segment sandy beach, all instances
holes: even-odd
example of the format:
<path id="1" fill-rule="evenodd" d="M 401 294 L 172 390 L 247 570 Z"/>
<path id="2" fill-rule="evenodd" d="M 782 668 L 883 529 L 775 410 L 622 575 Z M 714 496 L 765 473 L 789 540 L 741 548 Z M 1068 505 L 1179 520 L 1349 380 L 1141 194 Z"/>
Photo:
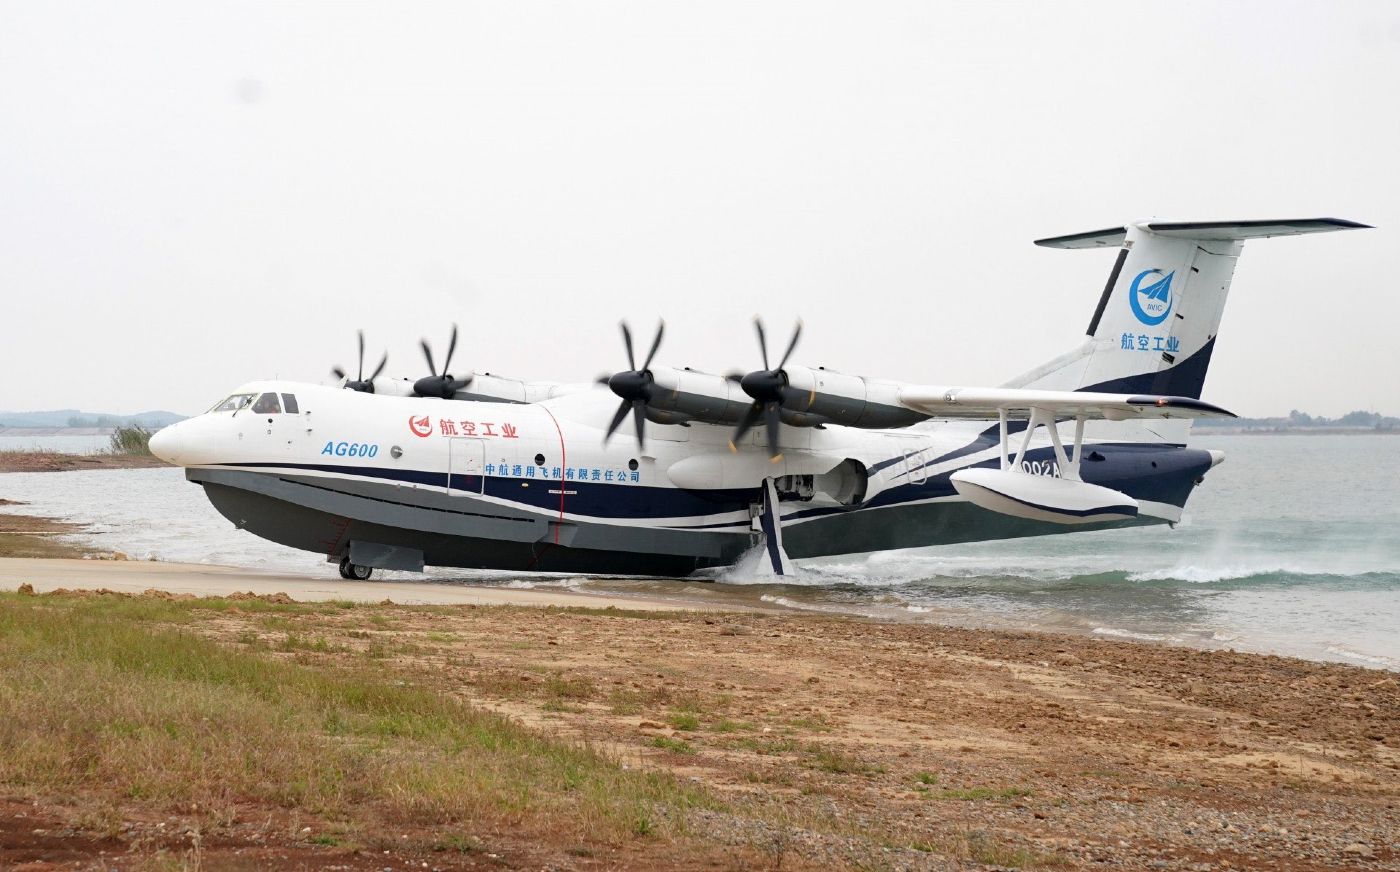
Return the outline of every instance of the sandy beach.
<path id="1" fill-rule="evenodd" d="M 436 867 L 577 868 L 1029 868 L 1260 869 L 1400 868 L 1400 682 L 1390 673 L 1292 659 L 1033 633 L 1009 633 L 776 613 L 679 610 L 675 603 L 548 591 L 338 582 L 224 569 L 116 561 L 0 560 L 0 589 L 71 592 L 19 598 L 25 602 L 178 602 L 187 608 L 178 631 L 292 663 L 337 671 L 372 658 L 375 670 L 510 719 L 544 735 L 603 749 L 624 768 L 665 774 L 715 798 L 662 836 L 609 842 L 581 856 L 575 838 L 480 821 L 474 835 L 491 855 L 445 856 L 427 846 L 444 824 L 380 821 L 379 827 L 406 829 L 393 860 Z M 77 809 L 106 795 L 98 785 L 61 804 L 12 782 L 5 792 L 47 831 L 65 833 L 60 854 L 92 862 L 100 844 L 129 856 L 187 849 L 191 814 L 151 801 L 120 800 L 115 809 L 129 827 L 115 844 L 84 829 Z M 336 846 L 252 824 L 288 811 L 251 803 L 220 831 L 220 850 L 203 856 L 215 867 L 285 852 L 286 868 L 331 864 L 371 869 L 365 833 Z M 0 838 L 0 860 L 18 864 L 56 855 L 10 828 Z M 241 591 L 243 602 L 340 601 L 337 608 L 287 606 L 273 614 L 195 598 Z M 313 834 L 338 824 L 307 809 L 296 810 Z"/>

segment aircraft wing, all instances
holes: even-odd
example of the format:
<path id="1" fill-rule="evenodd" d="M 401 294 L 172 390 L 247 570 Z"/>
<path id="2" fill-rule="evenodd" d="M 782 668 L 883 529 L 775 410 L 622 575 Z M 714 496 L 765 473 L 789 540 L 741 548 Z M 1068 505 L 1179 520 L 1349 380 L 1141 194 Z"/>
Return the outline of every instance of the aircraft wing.
<path id="1" fill-rule="evenodd" d="M 1027 419 L 1035 409 L 1065 418 L 1078 417 L 1124 420 L 1155 418 L 1232 418 L 1237 416 L 1227 410 L 1199 400 L 1185 397 L 1023 389 L 910 385 L 901 389 L 899 398 L 902 405 L 937 418 L 996 419 L 1004 410 L 1010 419 Z"/>

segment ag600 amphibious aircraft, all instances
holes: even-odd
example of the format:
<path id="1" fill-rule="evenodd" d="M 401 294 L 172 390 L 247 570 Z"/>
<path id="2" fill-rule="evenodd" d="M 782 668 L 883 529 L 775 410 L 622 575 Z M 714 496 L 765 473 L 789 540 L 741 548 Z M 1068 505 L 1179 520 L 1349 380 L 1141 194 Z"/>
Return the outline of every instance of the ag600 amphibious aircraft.
<path id="1" fill-rule="evenodd" d="M 774 361 L 758 324 L 762 370 L 727 376 L 654 365 L 661 328 L 639 366 L 624 324 L 628 368 L 597 385 L 545 384 L 449 373 L 456 332 L 440 373 L 424 341 L 431 375 L 413 381 L 381 378 L 385 360 L 365 379 L 362 335 L 359 373 L 334 388 L 291 382 L 251 382 L 202 415 L 162 430 L 150 440 L 154 454 L 181 467 L 235 526 L 288 546 L 324 554 L 348 578 L 366 579 L 375 567 L 420 571 L 427 565 L 547 572 L 675 575 L 735 562 L 752 548 L 762 573 L 789 573 L 789 559 L 1177 521 L 1193 488 L 1223 455 L 1185 447 L 1191 419 L 1231 414 L 1200 399 L 1237 258 L 1247 239 L 1365 227 L 1353 221 L 1318 219 L 1180 223 L 1150 221 L 1037 241 L 1054 249 L 1117 248 L 1118 253 L 1081 345 L 995 389 L 907 384 L 788 364 L 801 328 Z M 636 435 L 609 439 L 631 416 Z"/>

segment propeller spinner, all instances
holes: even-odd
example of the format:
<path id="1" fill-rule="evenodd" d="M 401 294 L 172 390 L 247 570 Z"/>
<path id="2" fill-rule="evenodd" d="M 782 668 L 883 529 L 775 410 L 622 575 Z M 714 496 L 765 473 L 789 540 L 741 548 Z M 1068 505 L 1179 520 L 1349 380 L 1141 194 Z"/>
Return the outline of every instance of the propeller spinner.
<path id="1" fill-rule="evenodd" d="M 777 366 L 770 369 L 765 330 L 760 319 L 756 316 L 754 320 L 764 369 L 744 374 L 739 380 L 740 386 L 754 401 L 740 422 L 730 442 L 731 450 L 737 451 L 737 444 L 747 432 L 761 421 L 765 424 L 770 457 L 775 461 L 781 457 L 779 442 L 782 404 L 788 390 L 788 378 L 784 368 L 796 346 L 802 331 L 802 321 L 797 322 L 788 346 Z"/>
<path id="2" fill-rule="evenodd" d="M 645 422 L 645 409 L 654 385 L 654 378 L 649 368 L 664 335 L 665 321 L 659 322 L 653 343 L 641 367 L 636 366 L 631 332 L 625 320 L 620 323 L 630 369 L 599 380 L 608 386 L 622 400 L 605 434 L 605 444 L 622 424 L 630 409 L 633 415 L 639 448 L 644 446 Z"/>
<path id="3" fill-rule="evenodd" d="M 338 379 L 345 380 L 344 387 L 351 390 L 374 394 L 375 388 L 373 382 L 383 371 L 387 363 L 387 351 L 383 356 L 368 380 L 364 378 L 364 365 L 365 344 L 364 333 L 361 329 L 358 333 L 358 363 L 357 378 L 353 380 L 347 380 L 347 373 L 340 366 L 334 366 L 331 371 Z"/>
<path id="4" fill-rule="evenodd" d="M 471 376 L 461 379 L 454 379 L 449 372 L 451 359 L 455 351 L 458 335 L 457 325 L 453 324 L 446 357 L 441 374 L 437 374 L 437 370 L 430 345 L 426 339 L 419 340 L 429 368 L 433 374 L 416 380 L 413 387 L 414 395 L 426 398 L 431 397 L 451 399 L 456 392 L 470 384 L 472 380 Z"/>

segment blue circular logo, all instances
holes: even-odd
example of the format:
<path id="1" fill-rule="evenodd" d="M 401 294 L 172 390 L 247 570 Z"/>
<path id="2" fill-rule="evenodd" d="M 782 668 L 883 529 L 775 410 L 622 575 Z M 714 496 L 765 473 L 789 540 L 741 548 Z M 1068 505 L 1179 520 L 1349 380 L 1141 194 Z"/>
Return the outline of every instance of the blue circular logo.
<path id="1" fill-rule="evenodd" d="M 1133 280 L 1130 288 L 1129 299 L 1133 313 L 1144 325 L 1153 326 L 1161 324 L 1170 314 L 1173 303 L 1171 292 L 1171 284 L 1174 273 L 1163 274 L 1161 270 L 1149 269 L 1138 274 Z"/>

